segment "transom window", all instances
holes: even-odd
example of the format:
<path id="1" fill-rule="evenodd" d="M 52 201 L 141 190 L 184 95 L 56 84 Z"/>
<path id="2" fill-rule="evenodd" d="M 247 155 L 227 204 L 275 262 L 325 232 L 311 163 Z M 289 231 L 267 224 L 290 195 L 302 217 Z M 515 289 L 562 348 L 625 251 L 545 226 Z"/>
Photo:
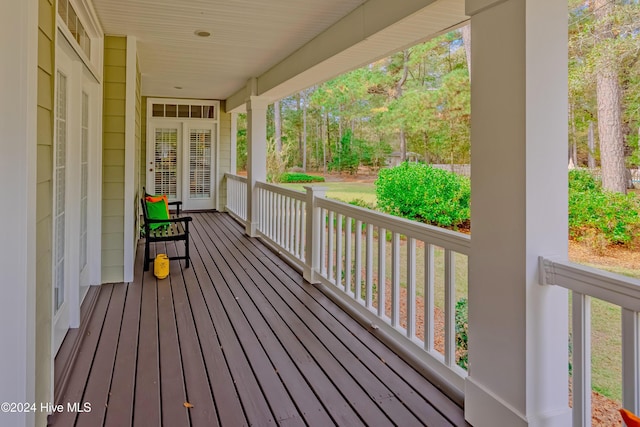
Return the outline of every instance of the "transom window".
<path id="1" fill-rule="evenodd" d="M 152 117 L 183 118 L 207 118 L 216 119 L 215 106 L 211 105 L 202 105 L 180 104 L 169 103 L 165 104 L 159 103 L 152 103 Z"/>
<path id="2" fill-rule="evenodd" d="M 88 58 L 91 58 L 91 40 L 85 28 L 77 14 L 72 4 L 67 0 L 59 0 L 58 5 L 58 13 L 75 39 Z"/>

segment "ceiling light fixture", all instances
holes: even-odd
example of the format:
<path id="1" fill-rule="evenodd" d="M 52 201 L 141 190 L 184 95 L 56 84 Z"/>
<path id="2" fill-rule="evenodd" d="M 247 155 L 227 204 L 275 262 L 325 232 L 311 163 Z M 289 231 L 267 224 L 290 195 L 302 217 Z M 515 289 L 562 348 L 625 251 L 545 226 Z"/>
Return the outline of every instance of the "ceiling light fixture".
<path id="1" fill-rule="evenodd" d="M 200 37 L 208 37 L 212 34 L 210 32 L 203 30 L 197 30 L 193 33 L 196 35 Z"/>

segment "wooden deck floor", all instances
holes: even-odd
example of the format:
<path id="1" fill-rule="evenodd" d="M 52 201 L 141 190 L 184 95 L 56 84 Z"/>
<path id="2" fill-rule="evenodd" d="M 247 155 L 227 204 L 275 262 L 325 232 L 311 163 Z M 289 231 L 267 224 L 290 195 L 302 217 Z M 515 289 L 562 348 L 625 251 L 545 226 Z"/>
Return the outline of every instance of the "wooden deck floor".
<path id="1" fill-rule="evenodd" d="M 464 425 L 463 411 L 359 324 L 256 239 L 247 238 L 234 220 L 222 213 L 193 213 L 192 267 L 185 269 L 182 262 L 171 261 L 169 278 L 157 281 L 150 271 L 143 275 L 141 253 L 139 248 L 134 283 L 107 285 L 94 289 L 94 306 L 63 392 L 56 399 L 58 403 L 77 402 L 91 404 L 90 412 L 64 412 L 50 416 L 50 426 L 228 426 L 257 425 L 315 426 Z M 58 354 L 60 358 L 70 353 L 75 332 L 71 331 Z M 176 251 L 176 244 L 165 246 L 169 255 Z M 56 377 L 63 364 L 56 360 Z"/>

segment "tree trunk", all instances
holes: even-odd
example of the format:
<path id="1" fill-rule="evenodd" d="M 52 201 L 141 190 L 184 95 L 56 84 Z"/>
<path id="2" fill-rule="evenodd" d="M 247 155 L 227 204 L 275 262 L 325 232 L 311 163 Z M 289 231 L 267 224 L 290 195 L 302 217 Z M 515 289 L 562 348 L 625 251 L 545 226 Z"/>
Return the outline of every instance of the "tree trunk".
<path id="1" fill-rule="evenodd" d="M 274 111 L 275 133 L 275 140 L 276 152 L 279 158 L 282 151 L 282 126 L 280 105 L 280 101 L 274 101 Z"/>
<path id="2" fill-rule="evenodd" d="M 470 22 L 461 29 L 462 38 L 465 51 L 469 78 L 471 77 L 471 26 Z"/>
<path id="3" fill-rule="evenodd" d="M 402 96 L 403 91 L 403 87 L 406 82 L 408 77 L 409 57 L 409 50 L 403 50 L 403 73 L 401 77 L 396 86 L 396 91 L 395 98 L 398 99 Z M 403 127 L 401 127 L 399 135 L 400 151 L 400 161 L 405 163 L 407 156 L 407 150 L 406 137 L 405 132 Z"/>
<path id="4" fill-rule="evenodd" d="M 596 76 L 596 90 L 598 109 L 598 130 L 600 141 L 600 152 L 602 175 L 602 184 L 605 189 L 616 192 L 626 193 L 624 146 L 621 115 L 621 102 L 622 96 L 618 76 L 619 63 L 614 49 L 609 45 L 614 37 L 611 20 L 614 4 L 609 0 L 595 0 L 593 6 L 596 19 L 595 33 L 601 49 L 595 64 Z"/>
<path id="5" fill-rule="evenodd" d="M 594 125 L 593 121 L 590 121 L 588 131 L 588 169 L 596 169 L 596 164 L 594 155 L 595 153 L 595 138 Z"/>
<path id="6" fill-rule="evenodd" d="M 303 127 L 301 123 L 296 119 L 297 124 L 296 126 L 298 130 L 298 158 L 299 164 L 302 164 L 303 138 Z M 298 113 L 302 108 L 302 97 L 301 93 L 296 94 L 297 107 Z"/>
<path id="7" fill-rule="evenodd" d="M 303 137 L 302 160 L 302 168 L 304 172 L 306 172 L 307 154 L 307 106 L 306 93 L 303 100 Z"/>
<path id="8" fill-rule="evenodd" d="M 569 104 L 569 117 L 571 125 L 571 131 L 569 139 L 570 143 L 571 150 L 569 156 L 569 166 L 570 168 L 578 166 L 577 159 L 577 145 L 576 130 L 573 104 Z"/>

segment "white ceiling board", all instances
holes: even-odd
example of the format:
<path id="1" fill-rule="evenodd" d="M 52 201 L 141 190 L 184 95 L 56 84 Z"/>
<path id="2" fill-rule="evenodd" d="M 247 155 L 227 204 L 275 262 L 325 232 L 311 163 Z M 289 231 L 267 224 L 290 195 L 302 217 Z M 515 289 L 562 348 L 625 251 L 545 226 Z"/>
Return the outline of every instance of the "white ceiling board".
<path id="1" fill-rule="evenodd" d="M 106 35 L 129 35 L 137 37 L 143 95 L 224 99 L 244 86 L 249 78 L 259 76 L 363 3 L 363 0 L 120 0 L 93 0 L 94 6 Z M 196 37 L 195 30 L 204 30 L 213 33 L 209 38 Z M 173 89 L 179 85 L 183 90 Z"/>

